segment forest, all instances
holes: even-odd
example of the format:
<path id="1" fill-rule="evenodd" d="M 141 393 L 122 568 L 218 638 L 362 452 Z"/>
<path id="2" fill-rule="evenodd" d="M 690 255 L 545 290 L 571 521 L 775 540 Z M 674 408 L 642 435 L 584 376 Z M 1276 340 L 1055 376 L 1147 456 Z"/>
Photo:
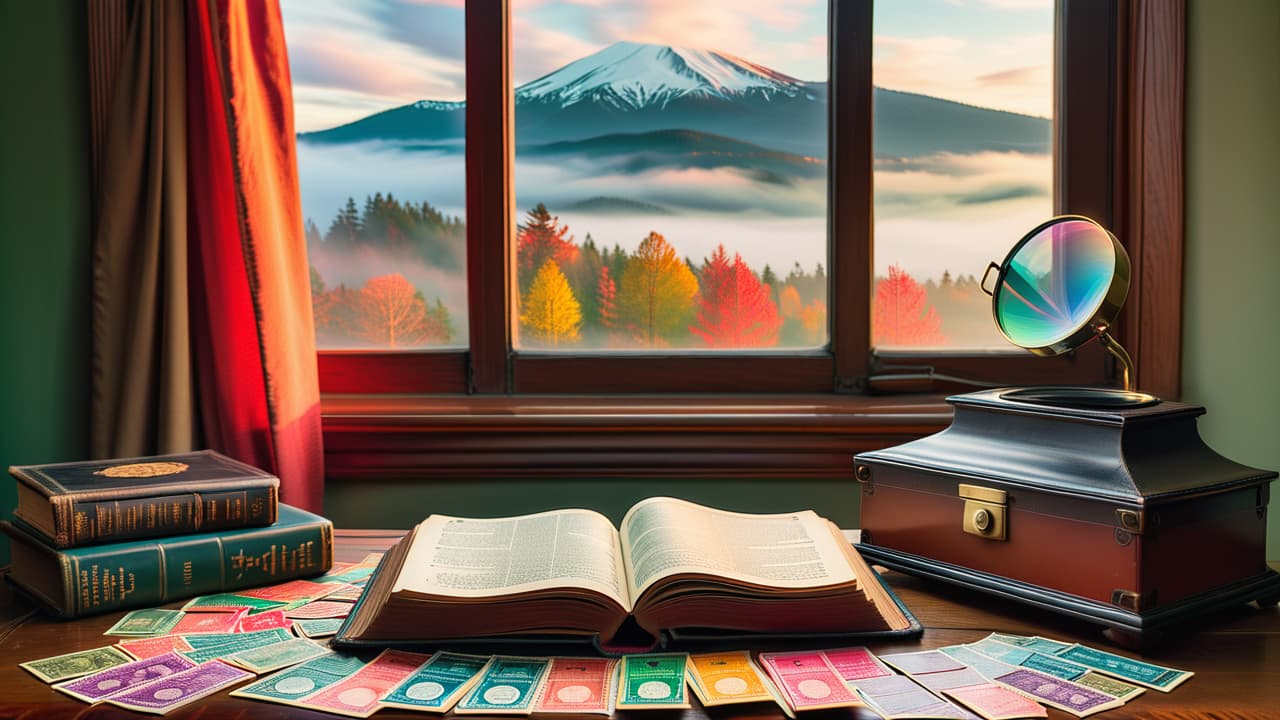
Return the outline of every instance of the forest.
<path id="1" fill-rule="evenodd" d="M 579 243 L 564 224 L 541 202 L 528 210 L 517 228 L 515 266 L 518 299 L 517 347 L 532 349 L 727 349 L 823 347 L 827 341 L 827 275 L 821 263 L 807 271 L 798 262 L 783 275 L 767 265 L 757 271 L 721 242 L 710 256 L 696 261 L 681 254 L 659 231 L 650 231 L 633 251 L 598 245 L 588 232 Z M 323 233 L 310 219 L 305 226 L 309 249 L 335 255 L 376 252 L 385 273 L 370 275 L 361 286 L 329 285 L 313 263 L 311 285 L 318 342 L 322 348 L 359 347 L 410 348 L 448 346 L 460 340 L 454 312 L 432 288 L 415 286 L 396 266 L 414 261 L 464 276 L 466 228 L 462 219 L 445 216 L 426 202 L 414 205 L 380 193 L 366 199 L 363 210 L 350 197 Z M 920 282 L 895 264 L 885 277 L 876 277 L 872 303 L 873 344 L 879 347 L 935 347 L 996 340 L 985 296 L 972 274 Z"/>

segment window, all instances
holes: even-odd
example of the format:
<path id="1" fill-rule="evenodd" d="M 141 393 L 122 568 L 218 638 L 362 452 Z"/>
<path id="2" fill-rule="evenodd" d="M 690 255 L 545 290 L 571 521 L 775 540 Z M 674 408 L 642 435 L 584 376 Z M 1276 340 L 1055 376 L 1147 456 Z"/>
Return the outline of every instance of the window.
<path id="1" fill-rule="evenodd" d="M 989 261 L 1000 262 L 1017 238 L 1053 215 L 1053 96 L 1054 2 L 956 4 L 942 0 L 899 0 L 877 4 L 874 20 L 873 65 L 875 132 L 874 212 L 874 284 L 872 292 L 872 344 L 880 349 L 965 349 L 1022 352 L 1004 340 L 992 320 L 989 298 L 978 285 Z"/>
<path id="2" fill-rule="evenodd" d="M 516 350 L 714 351 L 826 347 L 828 33 L 826 1 L 736 4 L 730 13 L 724 3 L 619 3 L 590 10 L 573 1 L 539 2 L 512 0 L 515 99 L 516 277 L 518 317 L 513 323 Z"/>
<path id="3" fill-rule="evenodd" d="M 878 276 L 888 279 L 891 251 L 872 244 L 893 234 L 871 218 L 892 220 L 875 188 L 893 188 L 872 174 L 878 162 L 872 132 L 876 27 L 868 0 L 771 4 L 769 21 L 823 30 L 808 34 L 807 52 L 826 44 L 826 78 L 813 71 L 779 70 L 738 52 L 675 55 L 702 78 L 747 67 L 761 77 L 790 77 L 817 97 L 816 85 L 825 78 L 826 138 L 811 128 L 778 137 L 720 126 L 684 128 L 582 119 L 583 131 L 563 136 L 535 127 L 540 101 L 565 88 L 563 69 L 590 62 L 611 67 L 672 45 L 642 23 L 642 3 L 619 3 L 612 14 L 586 3 L 527 3 L 512 1 L 467 3 L 381 3 L 376 10 L 343 4 L 339 19 L 353 32 L 378 21 L 389 48 L 425 48 L 429 40 L 464 48 L 465 64 L 445 63 L 433 69 L 456 84 L 436 97 L 395 100 L 437 112 L 454 111 L 465 96 L 465 169 L 459 177 L 457 136 L 405 150 L 446 164 L 422 174 L 449 180 L 453 200 L 416 197 L 411 190 L 394 191 L 397 211 L 426 202 L 445 225 L 465 232 L 465 262 L 454 244 L 455 268 L 465 267 L 467 302 L 434 286 L 412 283 L 426 310 L 443 307 L 456 331 L 427 351 L 375 350 L 321 352 L 322 389 L 328 392 L 420 392 L 486 395 L 557 393 L 857 393 L 899 376 L 948 374 L 1005 382 L 1106 382 L 1109 365 L 1104 353 L 1087 349 L 1071 357 L 1048 360 L 994 350 L 990 338 L 958 332 L 945 342 L 875 344 L 872 305 Z M 1065 1 L 1055 13 L 1058 112 L 1053 114 L 1053 205 L 1048 204 L 1044 139 L 1030 168 L 1015 167 L 1005 188 L 991 183 L 987 192 L 1036 198 L 1026 217 L 1053 209 L 1089 214 L 1112 226 L 1131 221 L 1132 198 L 1121 197 L 1122 156 L 1129 133 L 1118 97 L 1128 90 L 1115 68 L 1125 66 L 1127 7 Z M 653 231 L 682 262 L 670 264 L 683 298 L 679 322 L 663 328 L 611 328 L 600 308 L 608 299 L 602 271 L 616 243 L 629 260 Z M 711 192 L 654 182 L 674 166 L 672 177 L 747 177 L 751 193 L 729 198 L 724 207 L 741 212 L 745 198 L 781 214 L 791 206 L 812 229 L 778 234 L 778 244 L 795 245 L 793 262 L 753 255 L 746 230 L 738 237 L 724 224 L 698 234 L 686 215 L 706 211 Z M 697 318 L 698 291 L 719 244 L 725 247 L 721 270 L 742 256 L 743 277 L 768 290 L 779 332 L 770 344 L 741 331 L 720 351 Z M 699 22 L 743 22 L 739 4 L 690 1 L 677 4 Z M 824 174 L 789 177 L 771 193 L 761 190 L 778 163 L 795 172 L 796 158 L 825 161 Z M 589 233 L 598 257 L 575 268 L 567 261 L 537 280 L 558 251 L 582 253 Z M 546 300 L 573 296 L 577 312 L 534 314 L 530 295 L 536 288 Z M 466 28 L 460 35 L 434 23 L 413 22 L 410 10 L 451 16 Z M 1008 228 L 991 229 L 990 260 L 1017 239 Z M 1035 133 L 1046 128 L 1042 99 L 1036 108 L 1010 108 L 1031 117 Z M 737 226 L 755 232 L 772 220 L 749 212 Z M 521 235 L 540 235 L 542 250 L 521 249 Z M 944 273 L 914 269 L 902 266 L 941 287 Z M 332 54 L 332 65 L 365 52 Z M 1037 28 L 1045 36 L 1047 11 L 1041 7 Z M 595 27 L 596 44 L 585 42 L 584 27 Z M 338 219 L 352 214 L 345 203 L 332 210 Z M 624 272 L 610 268 L 615 294 Z M 368 122 L 390 115 L 370 106 Z M 323 14 L 325 6 L 306 2 L 307 13 Z M 540 66 L 523 59 L 540 53 L 548 59 Z M 642 222 L 624 228 L 619 217 L 636 217 Z M 285 1 L 293 46 L 292 2 Z M 465 65 L 465 89 L 457 93 L 457 79 Z M 818 207 L 824 232 L 812 232 Z M 898 5 L 875 20 L 890 23 Z M 1032 173 L 1032 190 L 1015 182 Z M 354 60 L 334 72 L 354 73 Z M 786 54 L 761 46 L 761 56 Z M 295 61 L 295 83 L 306 79 Z M 782 297 L 789 283 L 798 298 Z M 594 67 L 593 78 L 612 70 Z"/>

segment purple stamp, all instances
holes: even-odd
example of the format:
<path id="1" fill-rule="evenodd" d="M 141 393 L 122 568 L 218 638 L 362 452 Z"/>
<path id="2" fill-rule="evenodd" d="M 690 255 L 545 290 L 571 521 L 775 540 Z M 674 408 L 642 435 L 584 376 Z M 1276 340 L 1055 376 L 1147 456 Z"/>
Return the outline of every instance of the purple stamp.
<path id="1" fill-rule="evenodd" d="M 195 667 L 195 663 L 173 652 L 166 654 L 113 667 L 78 679 L 55 685 L 54 688 L 89 703 L 94 703 L 138 685 L 154 681 Z"/>
<path id="2" fill-rule="evenodd" d="M 217 661 L 210 661 L 196 667 L 131 689 L 108 698 L 110 703 L 145 712 L 164 712 L 215 693 L 231 685 L 255 676 L 250 673 Z"/>
<path id="3" fill-rule="evenodd" d="M 996 677 L 997 681 L 1033 696 L 1049 704 L 1069 711 L 1082 716 L 1117 706 L 1120 702 L 1115 698 L 1083 686 L 1031 670 L 1021 669 Z"/>

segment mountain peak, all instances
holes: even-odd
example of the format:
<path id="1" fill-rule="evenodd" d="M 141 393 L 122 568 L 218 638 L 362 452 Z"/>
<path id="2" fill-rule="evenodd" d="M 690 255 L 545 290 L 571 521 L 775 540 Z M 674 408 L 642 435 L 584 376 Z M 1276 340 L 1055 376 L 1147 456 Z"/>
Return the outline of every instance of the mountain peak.
<path id="1" fill-rule="evenodd" d="M 663 106 L 675 99 L 689 95 L 723 99 L 754 93 L 768 98 L 779 93 L 790 97 L 806 92 L 806 83 L 781 73 L 723 52 L 668 45 L 620 41 L 568 64 L 517 89 L 516 94 L 519 100 L 541 102 L 565 107 L 589 99 L 605 102 L 621 109 L 635 109 L 648 106 Z"/>

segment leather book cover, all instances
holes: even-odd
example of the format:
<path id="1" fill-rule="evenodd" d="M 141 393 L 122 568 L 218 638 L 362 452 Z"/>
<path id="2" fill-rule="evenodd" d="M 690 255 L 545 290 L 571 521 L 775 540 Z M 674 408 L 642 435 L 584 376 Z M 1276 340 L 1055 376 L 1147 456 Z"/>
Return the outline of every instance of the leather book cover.
<path id="1" fill-rule="evenodd" d="M 272 524 L 276 519 L 279 480 L 275 476 L 211 450 L 168 455 L 10 467 L 10 473 L 18 482 L 18 506 L 14 514 L 53 547 L 61 549 L 101 543 Z"/>
<path id="2" fill-rule="evenodd" d="M 281 503 L 278 522 L 272 526 L 119 543 L 59 551 L 49 547 L 20 522 L 0 522 L 0 528 L 13 540 L 9 579 L 60 617 L 71 618 L 118 610 L 159 605 L 190 597 L 248 588 L 319 575 L 331 568 L 333 553 L 333 523 L 322 517 Z"/>

